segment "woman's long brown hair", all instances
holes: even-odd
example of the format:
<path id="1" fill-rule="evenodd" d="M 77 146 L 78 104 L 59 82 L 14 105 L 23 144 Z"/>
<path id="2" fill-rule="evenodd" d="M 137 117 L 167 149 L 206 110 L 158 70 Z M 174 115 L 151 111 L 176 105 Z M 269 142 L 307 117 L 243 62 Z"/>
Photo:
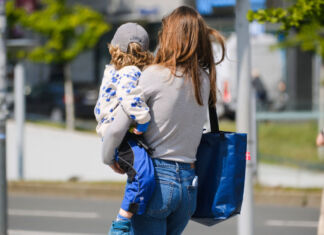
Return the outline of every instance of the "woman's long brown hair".
<path id="1" fill-rule="evenodd" d="M 209 73 L 210 83 L 210 104 L 215 104 L 216 100 L 216 65 L 223 61 L 225 54 L 225 45 L 223 36 L 216 30 L 208 27 L 201 15 L 197 11 L 190 7 L 182 6 L 173 11 L 173 12 L 162 20 L 162 29 L 159 34 L 159 47 L 154 62 L 156 64 L 160 64 L 170 69 L 174 76 L 177 68 L 182 68 L 186 79 L 190 77 L 194 88 L 194 92 L 196 100 L 199 105 L 203 105 L 201 91 L 200 68 L 204 69 Z M 220 60 L 215 63 L 214 58 L 210 35 L 213 36 L 219 43 L 222 49 L 222 54 Z"/>

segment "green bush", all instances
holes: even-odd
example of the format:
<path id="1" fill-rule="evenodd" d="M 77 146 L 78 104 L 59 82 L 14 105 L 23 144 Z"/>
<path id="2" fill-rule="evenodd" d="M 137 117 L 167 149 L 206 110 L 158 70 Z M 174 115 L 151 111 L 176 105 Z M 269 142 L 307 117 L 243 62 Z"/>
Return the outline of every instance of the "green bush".
<path id="1" fill-rule="evenodd" d="M 324 162 L 319 159 L 315 142 L 318 131 L 317 128 L 317 123 L 314 121 L 309 121 L 305 122 L 261 122 L 258 126 L 258 160 L 262 162 L 294 166 L 324 171 Z M 235 123 L 233 122 L 223 121 L 219 123 L 222 130 L 235 131 Z"/>

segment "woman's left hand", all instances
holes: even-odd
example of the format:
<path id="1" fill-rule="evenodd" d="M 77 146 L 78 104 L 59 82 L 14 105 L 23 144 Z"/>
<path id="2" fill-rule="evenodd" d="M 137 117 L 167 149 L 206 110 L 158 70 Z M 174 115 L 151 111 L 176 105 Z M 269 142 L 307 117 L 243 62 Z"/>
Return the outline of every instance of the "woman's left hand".
<path id="1" fill-rule="evenodd" d="M 122 170 L 117 162 L 113 162 L 115 163 L 109 165 L 113 170 L 115 172 L 120 174 L 124 174 L 126 173 Z"/>

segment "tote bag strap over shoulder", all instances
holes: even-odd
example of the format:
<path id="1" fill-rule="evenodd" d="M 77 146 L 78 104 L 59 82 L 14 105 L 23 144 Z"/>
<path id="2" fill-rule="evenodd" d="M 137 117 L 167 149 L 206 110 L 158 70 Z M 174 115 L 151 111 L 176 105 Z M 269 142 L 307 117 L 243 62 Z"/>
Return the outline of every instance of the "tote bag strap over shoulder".
<path id="1" fill-rule="evenodd" d="M 211 131 L 213 133 L 218 133 L 219 131 L 219 126 L 217 113 L 215 105 L 211 105 L 210 103 L 209 108 L 209 116 Z"/>

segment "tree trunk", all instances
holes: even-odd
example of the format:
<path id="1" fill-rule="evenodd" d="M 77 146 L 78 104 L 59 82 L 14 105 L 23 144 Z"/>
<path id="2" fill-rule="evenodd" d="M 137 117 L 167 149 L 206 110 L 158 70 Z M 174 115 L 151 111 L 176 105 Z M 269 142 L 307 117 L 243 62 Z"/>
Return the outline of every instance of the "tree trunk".
<path id="1" fill-rule="evenodd" d="M 66 123 L 66 128 L 69 130 L 74 130 L 75 126 L 75 121 L 74 102 L 74 96 L 72 79 L 70 65 L 71 64 L 67 63 L 64 66 L 64 81 L 65 103 Z"/>

